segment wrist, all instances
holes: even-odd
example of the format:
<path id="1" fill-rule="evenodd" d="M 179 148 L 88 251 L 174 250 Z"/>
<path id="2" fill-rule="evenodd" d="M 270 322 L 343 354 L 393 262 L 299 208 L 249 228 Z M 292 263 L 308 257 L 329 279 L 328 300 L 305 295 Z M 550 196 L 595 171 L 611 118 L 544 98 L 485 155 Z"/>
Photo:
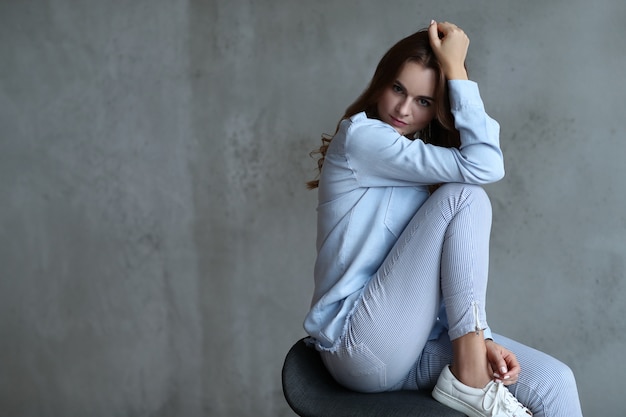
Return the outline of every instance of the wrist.
<path id="1" fill-rule="evenodd" d="M 456 79 L 467 80 L 468 76 L 464 61 L 441 61 L 441 68 L 444 75 L 448 80 L 454 80 Z"/>
<path id="2" fill-rule="evenodd" d="M 465 69 L 461 70 L 455 70 L 444 72 L 445 75 L 448 80 L 469 80 L 468 75 Z"/>

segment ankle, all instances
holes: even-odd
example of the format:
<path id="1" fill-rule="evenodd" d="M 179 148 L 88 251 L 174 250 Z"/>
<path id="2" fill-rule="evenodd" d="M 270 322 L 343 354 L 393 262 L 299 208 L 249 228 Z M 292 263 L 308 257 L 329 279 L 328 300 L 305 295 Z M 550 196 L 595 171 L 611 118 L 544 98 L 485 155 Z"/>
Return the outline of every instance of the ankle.
<path id="1" fill-rule="evenodd" d="M 484 388 L 492 379 L 489 373 L 488 367 L 479 365 L 477 366 L 472 365 L 468 366 L 459 366 L 453 363 L 450 367 L 450 370 L 457 380 L 466 385 L 473 388 Z"/>
<path id="2" fill-rule="evenodd" d="M 453 341 L 453 362 L 450 369 L 453 374 L 459 381 L 468 386 L 475 388 L 482 388 L 488 384 L 492 379 L 489 369 L 489 365 L 487 359 L 487 350 L 485 342 L 481 331 L 479 334 L 471 333 L 463 336 Z"/>

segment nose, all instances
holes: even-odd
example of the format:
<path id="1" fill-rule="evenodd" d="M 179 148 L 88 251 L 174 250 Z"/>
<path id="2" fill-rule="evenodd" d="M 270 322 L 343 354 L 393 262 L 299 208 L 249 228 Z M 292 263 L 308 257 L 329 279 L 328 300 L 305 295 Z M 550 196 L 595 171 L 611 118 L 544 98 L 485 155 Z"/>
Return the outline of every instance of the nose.
<path id="1" fill-rule="evenodd" d="M 409 114 L 410 110 L 410 103 L 411 101 L 408 97 L 398 102 L 396 109 L 396 110 L 400 115 L 405 116 Z"/>

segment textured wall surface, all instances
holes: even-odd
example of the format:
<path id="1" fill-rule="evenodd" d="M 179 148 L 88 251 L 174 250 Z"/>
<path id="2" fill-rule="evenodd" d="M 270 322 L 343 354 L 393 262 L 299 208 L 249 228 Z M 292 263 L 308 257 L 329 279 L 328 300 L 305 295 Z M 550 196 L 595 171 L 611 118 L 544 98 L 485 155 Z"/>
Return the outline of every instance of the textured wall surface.
<path id="1" fill-rule="evenodd" d="M 488 189 L 494 207 L 489 312 L 493 330 L 544 350 L 569 364 L 576 374 L 586 416 L 623 417 L 626 411 L 622 397 L 626 338 L 626 207 L 624 119 L 626 88 L 622 73 L 626 65 L 626 4 L 621 0 L 579 1 L 407 1 L 299 2 L 286 0 L 132 1 L 5 1 L 0 5 L 0 416 L 292 416 L 280 391 L 280 365 L 289 346 L 303 334 L 301 323 L 309 302 L 315 238 L 315 194 L 302 185 L 314 175 L 314 161 L 307 156 L 323 132 L 331 133 L 342 111 L 363 90 L 380 56 L 393 42 L 435 19 L 457 22 L 472 38 L 468 62 L 472 78 L 478 82 L 489 113 L 500 122 L 508 176 Z"/>

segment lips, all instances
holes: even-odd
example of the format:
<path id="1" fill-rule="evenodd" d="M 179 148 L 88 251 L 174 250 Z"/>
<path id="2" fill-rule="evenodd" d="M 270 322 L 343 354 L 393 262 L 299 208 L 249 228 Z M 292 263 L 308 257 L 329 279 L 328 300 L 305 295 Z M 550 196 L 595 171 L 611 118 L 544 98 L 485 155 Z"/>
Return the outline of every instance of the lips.
<path id="1" fill-rule="evenodd" d="M 399 127 L 402 127 L 407 126 L 407 123 L 404 122 L 390 115 L 390 118 L 392 122 L 392 125 Z"/>

